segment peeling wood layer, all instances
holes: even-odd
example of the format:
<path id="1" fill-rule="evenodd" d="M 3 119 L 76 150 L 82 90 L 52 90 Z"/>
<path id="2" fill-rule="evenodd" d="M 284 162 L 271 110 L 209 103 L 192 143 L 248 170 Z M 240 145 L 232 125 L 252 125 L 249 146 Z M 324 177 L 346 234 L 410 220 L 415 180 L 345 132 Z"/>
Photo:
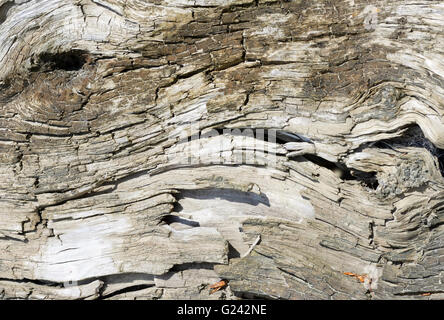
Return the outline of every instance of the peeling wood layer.
<path id="1" fill-rule="evenodd" d="M 98 0 L 0 0 L 0 299 L 239 299 L 243 298 L 300 299 L 444 299 L 444 102 L 444 76 L 443 53 L 444 7 L 441 1 L 384 1 L 170 0 L 148 1 Z M 209 286 L 223 278 L 229 286 L 210 295 Z"/>

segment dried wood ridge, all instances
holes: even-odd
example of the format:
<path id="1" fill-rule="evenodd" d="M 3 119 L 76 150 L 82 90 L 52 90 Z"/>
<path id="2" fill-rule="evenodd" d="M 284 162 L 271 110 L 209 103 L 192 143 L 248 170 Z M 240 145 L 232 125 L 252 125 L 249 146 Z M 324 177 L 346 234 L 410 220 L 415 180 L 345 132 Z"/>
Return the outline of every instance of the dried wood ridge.
<path id="1" fill-rule="evenodd" d="M 444 183 L 441 169 L 444 144 L 444 6 L 442 1 L 336 0 L 303 1 L 231 0 L 0 0 L 0 297 L 36 299 L 174 299 L 179 298 L 212 299 L 262 298 L 303 299 L 444 299 Z M 229 286 L 209 296 L 208 286 L 224 278 Z M 201 134 L 197 151 L 184 160 L 192 141 L 188 137 Z M 277 130 L 275 144 L 255 133 L 270 129 Z M 253 136 L 247 139 L 224 128 L 252 129 Z M 232 160 L 254 154 L 254 162 Z M 220 163 L 213 162 L 215 156 L 223 157 Z"/>

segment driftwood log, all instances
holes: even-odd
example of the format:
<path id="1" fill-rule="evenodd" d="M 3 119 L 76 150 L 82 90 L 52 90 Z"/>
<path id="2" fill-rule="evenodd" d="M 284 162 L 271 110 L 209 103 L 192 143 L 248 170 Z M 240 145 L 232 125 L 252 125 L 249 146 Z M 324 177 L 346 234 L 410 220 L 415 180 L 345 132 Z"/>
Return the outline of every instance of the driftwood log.
<path id="1" fill-rule="evenodd" d="M 6 299 L 216 299 L 260 298 L 281 299 L 444 299 L 444 8 L 443 1 L 407 0 L 315 0 L 0 0 L 0 297 Z M 210 295 L 208 286 L 224 278 L 229 285 Z"/>

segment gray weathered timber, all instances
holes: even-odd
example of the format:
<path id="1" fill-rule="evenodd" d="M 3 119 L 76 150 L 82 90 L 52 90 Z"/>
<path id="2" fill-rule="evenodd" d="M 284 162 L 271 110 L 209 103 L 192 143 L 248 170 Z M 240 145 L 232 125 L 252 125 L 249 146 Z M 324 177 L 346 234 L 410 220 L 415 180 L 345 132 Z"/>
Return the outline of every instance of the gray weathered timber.
<path id="1" fill-rule="evenodd" d="M 224 299 L 255 298 L 286 299 L 444 299 L 444 5 L 441 1 L 383 0 L 281 1 L 269 0 L 0 0 L 0 299 Z M 210 296 L 208 286 L 224 278 L 229 285 Z"/>

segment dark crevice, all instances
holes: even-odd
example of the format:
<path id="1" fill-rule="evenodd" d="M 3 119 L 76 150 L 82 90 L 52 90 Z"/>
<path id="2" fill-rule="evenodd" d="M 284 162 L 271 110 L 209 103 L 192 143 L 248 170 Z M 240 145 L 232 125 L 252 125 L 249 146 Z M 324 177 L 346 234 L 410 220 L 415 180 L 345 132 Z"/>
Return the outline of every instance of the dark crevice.
<path id="1" fill-rule="evenodd" d="M 382 149 L 391 149 L 396 150 L 397 147 L 412 147 L 423 148 L 427 150 L 431 155 L 437 158 L 440 172 L 444 177 L 444 149 L 437 148 L 432 142 L 425 137 L 421 129 L 418 125 L 414 125 L 408 127 L 406 131 L 399 137 L 388 139 L 378 141 L 370 144 L 370 146 Z"/>
<path id="2" fill-rule="evenodd" d="M 345 176 L 342 180 L 357 180 L 361 182 L 364 186 L 370 189 L 375 190 L 378 188 L 379 184 L 376 174 L 378 173 L 374 172 L 366 172 L 354 169 L 352 170 L 348 170 L 345 166 Z"/>
<path id="3" fill-rule="evenodd" d="M 253 137 L 256 139 L 263 141 L 280 144 L 284 144 L 290 142 L 307 142 L 311 143 L 311 140 L 301 135 L 281 130 L 266 128 L 221 128 L 215 127 L 203 134 L 202 135 L 202 131 L 190 137 L 186 137 L 178 143 L 187 142 L 193 139 L 203 138 L 207 138 L 218 135 L 223 135 L 244 136 Z M 248 95 L 247 100 L 248 102 Z"/>
<path id="4" fill-rule="evenodd" d="M 292 133 L 281 130 L 278 130 L 276 133 L 277 142 L 279 143 L 296 142 L 307 142 L 312 143 L 312 141 L 310 139 L 299 134 Z"/>
<path id="5" fill-rule="evenodd" d="M 232 290 L 235 296 L 243 300 L 276 300 L 276 298 L 272 297 L 269 296 L 264 294 L 264 295 L 257 293 L 247 292 Z"/>
<path id="6" fill-rule="evenodd" d="M 333 171 L 336 170 L 340 170 L 340 167 L 335 163 L 329 161 L 319 156 L 306 154 L 305 156 L 304 154 L 304 158 L 318 165 L 319 166 L 326 168 Z"/>
<path id="7" fill-rule="evenodd" d="M 149 281 L 153 281 L 154 279 L 154 275 L 146 273 L 128 272 L 123 273 L 113 274 L 109 275 L 100 277 L 97 279 L 101 280 L 107 284 L 126 283 L 132 281 L 140 280 Z"/>
<path id="8" fill-rule="evenodd" d="M 136 280 L 142 280 L 151 281 L 155 278 L 152 274 L 132 272 L 129 273 L 109 274 L 110 275 L 97 276 L 84 278 L 77 280 L 67 281 L 59 283 L 55 282 L 54 281 L 54 285 L 64 287 L 72 287 L 90 284 L 95 281 L 99 280 L 105 283 L 105 284 L 110 283 L 114 284 L 117 283 L 124 283 L 128 281 L 123 280 L 119 281 L 120 278 L 124 278 L 126 277 L 131 279 L 131 281 Z M 153 284 L 149 284 L 150 286 Z"/>
<path id="9" fill-rule="evenodd" d="M 242 257 L 241 256 L 240 252 L 231 245 L 229 241 L 227 241 L 228 247 L 228 259 L 238 258 Z"/>
<path id="10" fill-rule="evenodd" d="M 61 283 L 50 281 L 45 280 L 27 279 L 28 278 L 18 279 L 0 278 L 0 281 L 9 281 L 19 283 L 30 283 L 38 285 L 54 287 L 61 287 L 62 285 Z"/>
<path id="11" fill-rule="evenodd" d="M 138 291 L 149 288 L 154 287 L 154 285 L 152 284 L 144 284 L 146 285 L 142 285 L 130 286 L 106 295 L 100 297 L 99 300 L 103 299 L 107 299 L 117 295 Z"/>
<path id="12" fill-rule="evenodd" d="M 172 194 L 173 196 L 176 200 L 175 204 L 174 202 L 173 212 L 179 213 L 180 212 L 183 210 L 183 206 L 178 202 L 179 199 L 183 199 L 184 198 L 179 195 L 181 194 Z"/>
<path id="13" fill-rule="evenodd" d="M 366 187 L 371 189 L 376 190 L 379 184 L 376 176 L 376 172 L 366 172 L 354 169 L 350 169 L 341 163 L 335 163 L 315 155 L 305 154 L 303 158 L 320 166 L 328 169 L 337 173 L 340 178 L 345 181 L 359 181 Z"/>
<path id="14" fill-rule="evenodd" d="M 33 187 L 36 189 L 38 189 L 40 184 L 40 179 L 38 175 L 37 177 L 36 175 L 35 180 L 33 184 Z"/>
<path id="15" fill-rule="evenodd" d="M 119 16 L 122 16 L 122 14 L 110 6 L 108 6 L 100 2 L 93 0 L 92 1 L 93 3 L 110 11 Z"/>
<path id="16" fill-rule="evenodd" d="M 44 52 L 38 55 L 37 58 L 32 58 L 32 66 L 30 70 L 31 72 L 42 71 L 51 71 L 58 70 L 73 71 L 80 70 L 87 61 L 88 54 L 86 51 L 74 49 L 69 51 L 61 52 L 56 53 Z"/>
<path id="17" fill-rule="evenodd" d="M 6 20 L 8 12 L 14 5 L 14 1 L 9 1 L 0 6 L 0 24 L 2 24 Z"/>
<path id="18" fill-rule="evenodd" d="M 7 235 L 4 235 L 0 236 L 0 242 L 1 240 L 10 241 L 14 241 L 23 243 L 27 243 L 28 242 L 27 239 L 18 239 Z"/>
<path id="19" fill-rule="evenodd" d="M 160 220 L 163 222 L 169 225 L 174 223 L 178 223 L 191 227 L 200 227 L 200 223 L 196 221 L 190 220 L 185 219 L 178 216 L 172 215 L 166 215 Z"/>
<path id="20" fill-rule="evenodd" d="M 434 294 L 439 294 L 444 293 L 444 291 L 442 290 L 432 290 L 430 291 L 418 291 L 406 292 L 394 293 L 395 296 L 428 296 Z"/>
<path id="21" fill-rule="evenodd" d="M 268 197 L 263 193 L 258 194 L 253 192 L 237 190 L 233 189 L 225 188 L 201 188 L 203 189 L 191 190 L 181 190 L 181 197 L 186 198 L 198 199 L 203 200 L 209 200 L 219 198 L 231 202 L 243 203 L 255 206 L 263 204 L 269 207 L 270 203 Z"/>
<path id="22" fill-rule="evenodd" d="M 277 267 L 277 269 L 288 276 L 292 278 L 294 278 L 303 283 L 307 286 L 310 287 L 310 286 L 309 282 L 300 275 L 298 275 L 294 272 L 291 271 L 286 268 L 282 267 Z"/>
<path id="23" fill-rule="evenodd" d="M 168 271 L 173 272 L 177 272 L 187 270 L 197 270 L 201 269 L 210 270 L 214 270 L 214 266 L 219 264 L 217 263 L 200 262 L 198 263 L 188 263 L 176 264 Z"/>

